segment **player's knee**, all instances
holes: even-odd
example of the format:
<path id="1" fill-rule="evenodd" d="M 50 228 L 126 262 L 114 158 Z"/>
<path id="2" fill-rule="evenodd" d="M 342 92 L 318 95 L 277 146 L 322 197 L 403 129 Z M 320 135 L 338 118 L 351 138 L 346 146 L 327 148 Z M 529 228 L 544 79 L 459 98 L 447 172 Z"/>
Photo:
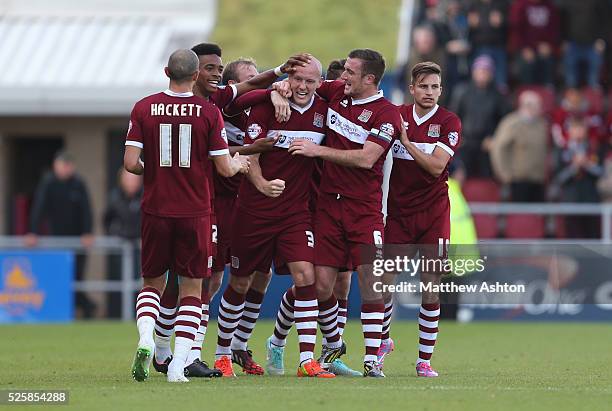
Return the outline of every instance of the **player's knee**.
<path id="1" fill-rule="evenodd" d="M 334 294 L 337 298 L 341 299 L 345 299 L 348 297 L 350 286 L 350 276 L 339 275 L 336 281 L 334 288 Z"/>
<path id="2" fill-rule="evenodd" d="M 299 287 L 303 287 L 311 285 L 315 283 L 314 275 L 314 271 L 310 270 L 300 270 L 292 273 L 293 280 L 295 285 Z"/>
<path id="3" fill-rule="evenodd" d="M 166 283 L 166 279 L 165 274 L 161 276 L 150 278 L 143 278 L 143 287 L 151 287 L 159 291 L 160 295 L 164 292 L 165 285 Z"/>
<path id="4" fill-rule="evenodd" d="M 243 277 L 231 276 L 229 282 L 231 286 L 237 293 L 242 294 L 246 294 L 250 285 L 250 278 L 248 277 Z"/>
<path id="5" fill-rule="evenodd" d="M 250 288 L 263 294 L 265 294 L 272 275 L 270 271 L 264 272 L 256 271 L 253 276 L 252 281 L 250 285 Z"/>
<path id="6" fill-rule="evenodd" d="M 322 281 L 318 281 L 317 279 L 316 284 L 317 296 L 319 300 L 326 300 L 330 298 L 333 292 L 333 285 L 328 282 Z"/>
<path id="7" fill-rule="evenodd" d="M 219 290 L 222 282 L 223 272 L 215 272 L 211 277 L 208 282 L 208 292 L 211 300 L 214 296 Z"/>

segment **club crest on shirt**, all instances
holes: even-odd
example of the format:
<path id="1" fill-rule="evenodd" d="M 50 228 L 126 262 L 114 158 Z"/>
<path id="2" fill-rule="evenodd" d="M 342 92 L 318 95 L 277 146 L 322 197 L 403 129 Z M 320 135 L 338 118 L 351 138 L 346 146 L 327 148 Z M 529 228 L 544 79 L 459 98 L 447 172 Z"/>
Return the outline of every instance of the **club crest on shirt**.
<path id="1" fill-rule="evenodd" d="M 314 113 L 313 125 L 320 128 L 323 128 L 324 122 L 324 117 L 322 114 L 318 113 Z"/>
<path id="2" fill-rule="evenodd" d="M 345 99 L 343 100 L 342 100 L 340 104 L 341 104 L 342 107 L 347 107 L 348 105 L 348 101 L 349 100 Z"/>
<path id="3" fill-rule="evenodd" d="M 257 138 L 262 131 L 261 125 L 260 127 L 259 124 L 255 123 L 248 126 L 247 132 L 250 138 L 253 139 Z"/>
<path id="4" fill-rule="evenodd" d="M 429 127 L 427 135 L 429 137 L 435 138 L 439 138 L 440 136 L 440 128 L 441 128 L 440 124 L 431 124 Z"/>
<path id="5" fill-rule="evenodd" d="M 364 109 L 360 115 L 359 114 L 358 120 L 362 121 L 363 122 L 367 122 L 370 118 L 373 113 L 370 110 Z"/>
<path id="6" fill-rule="evenodd" d="M 459 136 L 458 132 L 453 131 L 448 133 L 448 137 L 449 143 L 453 146 L 455 146 L 458 142 Z"/>

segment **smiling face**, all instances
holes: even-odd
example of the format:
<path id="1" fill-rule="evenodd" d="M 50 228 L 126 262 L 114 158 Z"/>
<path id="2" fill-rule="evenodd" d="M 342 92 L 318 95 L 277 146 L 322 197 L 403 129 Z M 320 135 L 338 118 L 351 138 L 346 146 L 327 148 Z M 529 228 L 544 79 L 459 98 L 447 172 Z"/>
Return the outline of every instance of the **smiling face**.
<path id="1" fill-rule="evenodd" d="M 340 78 L 345 82 L 344 93 L 345 95 L 356 98 L 360 97 L 364 92 L 367 87 L 371 86 L 373 79 L 373 75 L 370 74 L 363 76 L 363 60 L 356 58 L 348 58 L 344 66 L 344 71 Z"/>
<path id="2" fill-rule="evenodd" d="M 410 93 L 414 98 L 415 104 L 424 110 L 428 110 L 434 107 L 437 103 L 442 91 L 441 82 L 441 77 L 437 74 L 426 74 L 420 76 L 416 79 L 415 84 L 410 84 Z"/>
<path id="3" fill-rule="evenodd" d="M 216 92 L 219 84 L 220 84 L 223 70 L 223 66 L 221 58 L 213 53 L 208 55 L 203 55 L 199 56 L 199 75 L 196 84 L 196 88 L 205 96 L 209 96 Z"/>
<path id="4" fill-rule="evenodd" d="M 320 85 L 322 80 L 321 75 L 321 64 L 313 59 L 306 67 L 297 67 L 295 72 L 290 75 L 288 79 L 292 94 L 291 100 L 299 106 L 304 107 L 310 102 L 316 90 Z"/>

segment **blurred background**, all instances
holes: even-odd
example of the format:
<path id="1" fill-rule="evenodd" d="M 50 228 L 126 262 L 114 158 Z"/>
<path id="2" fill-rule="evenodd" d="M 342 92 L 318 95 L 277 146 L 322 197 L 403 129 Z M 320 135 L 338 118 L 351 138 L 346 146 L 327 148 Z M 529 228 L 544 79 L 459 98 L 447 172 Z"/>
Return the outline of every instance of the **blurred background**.
<path id="1" fill-rule="evenodd" d="M 442 65 L 444 89 L 441 104 L 456 112 L 463 121 L 463 144 L 452 166 L 453 238 L 454 243 L 519 244 L 535 249 L 542 244 L 592 244 L 610 248 L 612 233 L 612 148 L 611 35 L 612 0 L 428 0 L 342 1 L 306 0 L 300 3 L 262 0 L 100 1 L 0 0 L 0 322 L 70 321 L 75 318 L 133 318 L 133 292 L 139 284 L 139 208 L 142 180 L 121 171 L 124 139 L 131 108 L 138 99 L 167 87 L 163 68 L 171 51 L 209 40 L 222 46 L 225 64 L 241 56 L 255 58 L 260 71 L 279 65 L 291 54 L 307 50 L 324 63 L 345 57 L 351 49 L 370 47 L 383 53 L 388 67 L 381 88 L 396 103 L 410 102 L 408 73 L 413 64 L 430 59 Z M 274 279 L 261 317 L 273 317 L 285 279 Z M 570 314 L 553 309 L 547 318 L 569 318 Z M 571 272 L 590 273 L 578 260 Z M 601 310 L 585 318 L 603 318 Z M 543 313 L 534 311 L 529 318 L 539 318 Z"/>

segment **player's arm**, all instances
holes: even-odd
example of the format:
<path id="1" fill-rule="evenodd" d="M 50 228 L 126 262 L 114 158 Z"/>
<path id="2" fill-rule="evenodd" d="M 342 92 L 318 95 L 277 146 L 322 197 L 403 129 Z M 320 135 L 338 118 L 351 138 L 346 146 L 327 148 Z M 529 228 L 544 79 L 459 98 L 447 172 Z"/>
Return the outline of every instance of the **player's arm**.
<path id="1" fill-rule="evenodd" d="M 231 177 L 239 173 L 248 173 L 250 164 L 250 159 L 246 156 L 241 156 L 238 152 L 232 156 L 227 152 L 223 154 L 216 154 L 211 153 L 211 158 L 218 173 L 223 177 Z"/>
<path id="2" fill-rule="evenodd" d="M 240 146 L 229 146 L 230 154 L 233 155 L 236 153 L 240 153 L 242 155 L 248 155 L 259 154 L 265 152 L 271 151 L 274 147 L 274 145 L 278 139 L 274 137 L 266 137 L 255 140 L 252 144 Z"/>
<path id="3" fill-rule="evenodd" d="M 435 147 L 434 151 L 430 154 L 425 153 L 421 150 L 409 140 L 404 126 L 402 124 L 400 140 L 408 152 L 414 159 L 419 166 L 436 178 L 440 176 L 446 167 L 451 156 L 449 153 L 440 147 Z"/>
<path id="4" fill-rule="evenodd" d="M 124 168 L 129 172 L 134 174 L 141 175 L 144 173 L 144 164 L 140 158 L 140 156 L 143 148 L 132 145 L 125 145 L 124 162 Z"/>
<path id="5" fill-rule="evenodd" d="M 329 161 L 343 166 L 360 168 L 371 169 L 383 153 L 385 149 L 380 145 L 370 141 L 366 141 L 362 149 L 347 150 L 337 149 L 319 145 L 306 140 L 295 140 L 289 148 L 289 152 L 293 155 L 302 155 L 306 157 L 315 157 L 320 158 L 325 161 Z"/>
<path id="6" fill-rule="evenodd" d="M 285 186 L 285 182 L 280 179 L 268 180 L 264 178 L 261 169 L 259 162 L 259 154 L 256 154 L 249 157 L 251 160 L 251 166 L 247 175 L 248 180 L 255 186 L 258 191 L 267 196 L 272 198 L 280 196 L 284 190 Z"/>
<path id="7" fill-rule="evenodd" d="M 291 56 L 285 63 L 272 70 L 268 70 L 244 82 L 236 84 L 237 96 L 239 96 L 250 91 L 258 89 L 264 89 L 270 87 L 276 79 L 284 74 L 289 74 L 295 70 L 295 66 L 305 66 L 310 60 L 310 55 L 303 53 Z"/>

